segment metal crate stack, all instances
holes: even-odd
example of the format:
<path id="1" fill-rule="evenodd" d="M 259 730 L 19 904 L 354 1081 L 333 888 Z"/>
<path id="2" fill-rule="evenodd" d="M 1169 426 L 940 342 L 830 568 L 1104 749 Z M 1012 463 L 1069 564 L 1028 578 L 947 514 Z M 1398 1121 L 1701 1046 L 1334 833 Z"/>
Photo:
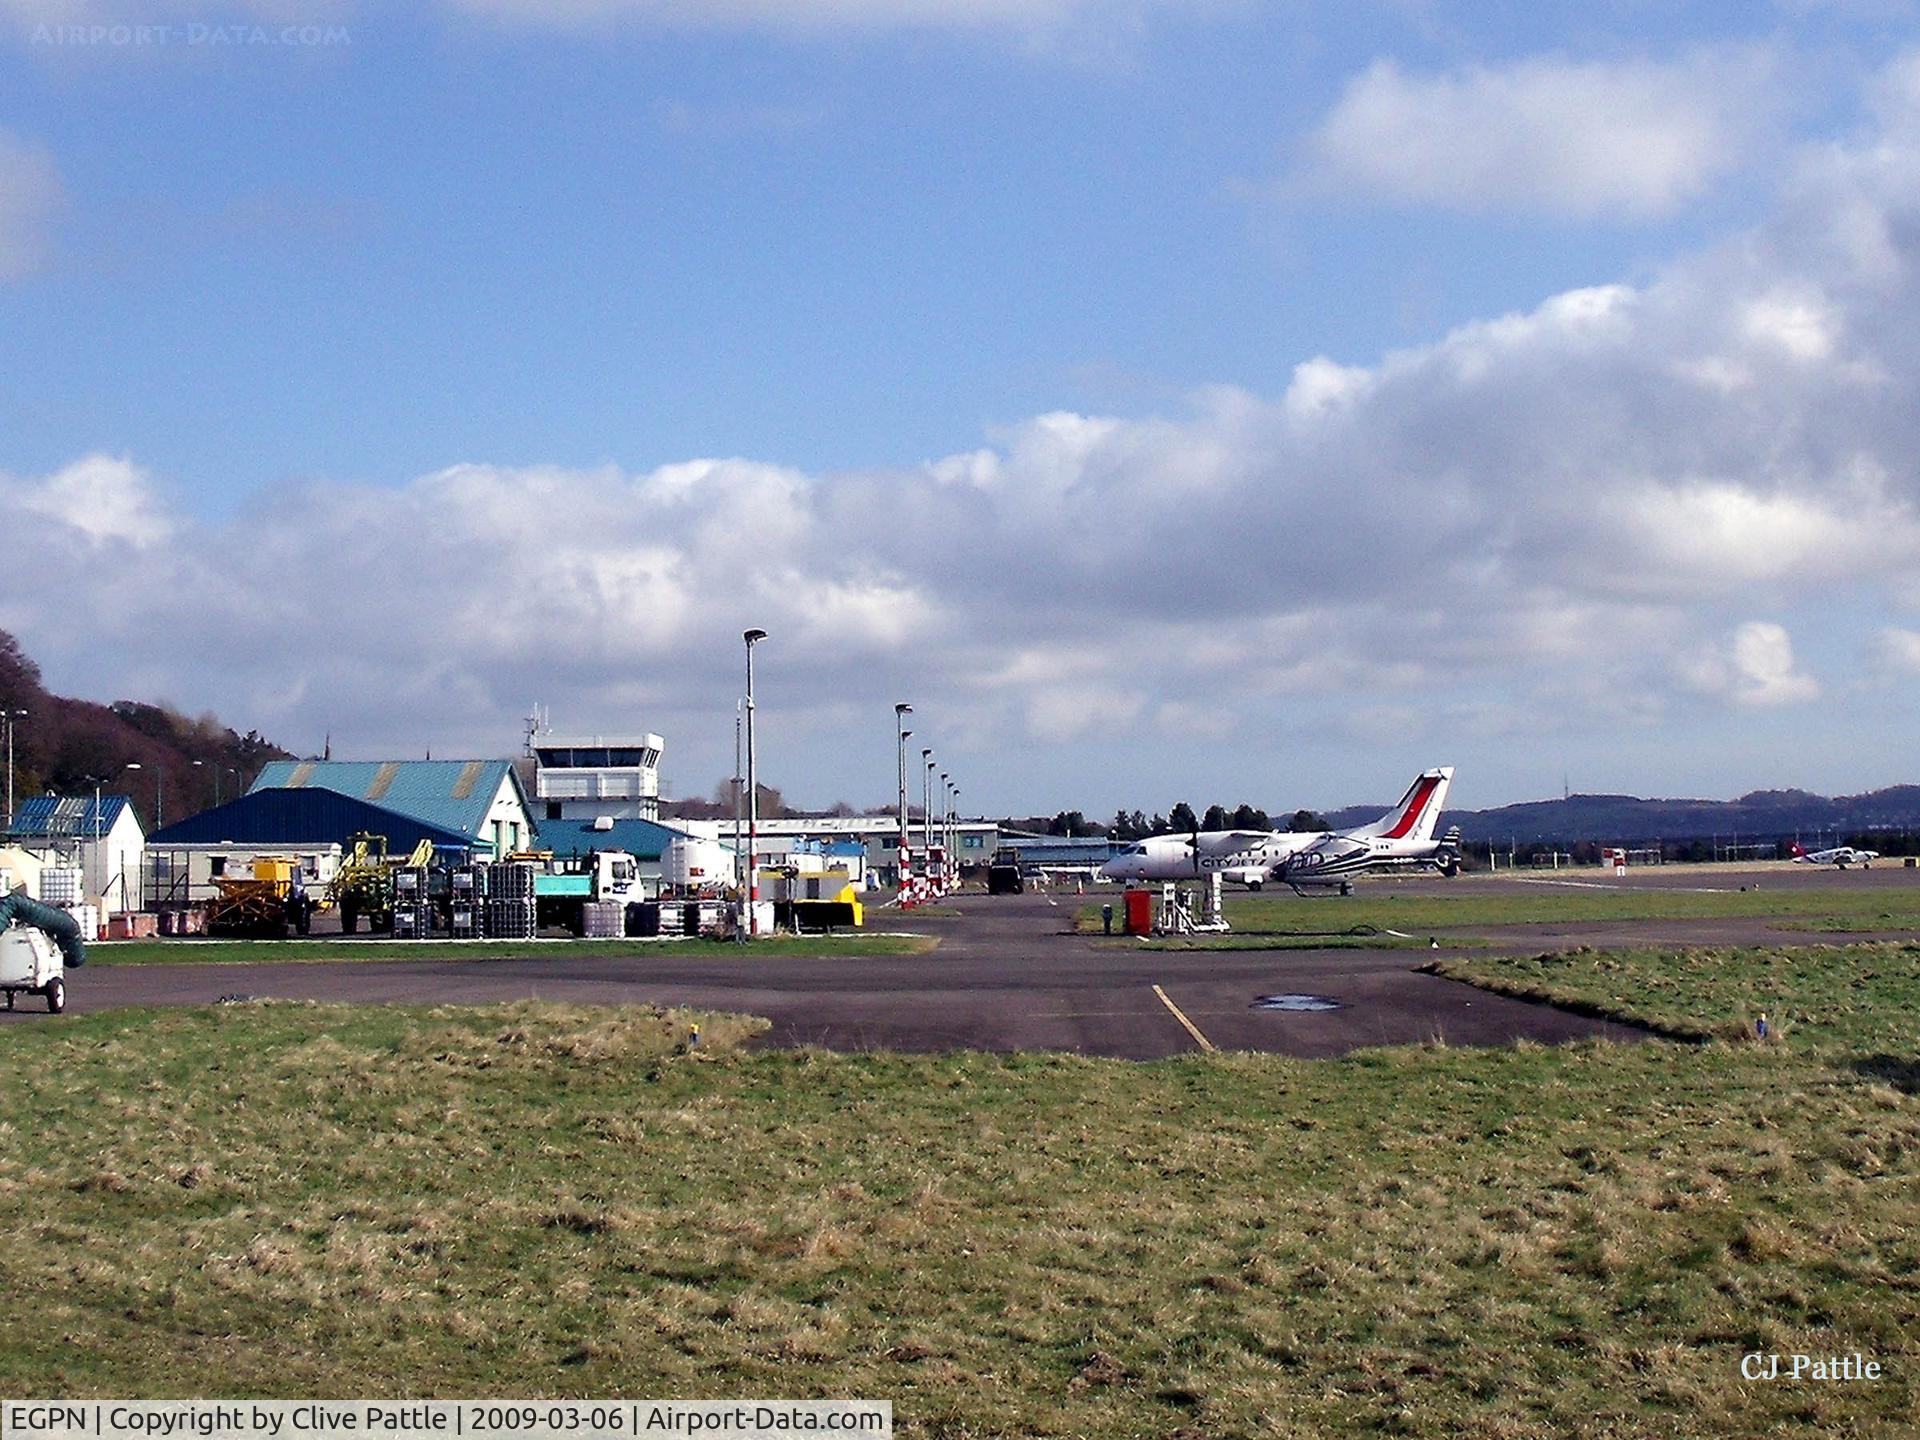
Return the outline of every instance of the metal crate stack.
<path id="1" fill-rule="evenodd" d="M 657 934 L 663 937 L 681 937 L 685 932 L 684 922 L 686 906 L 677 902 L 661 902 L 658 906 L 659 919 Z"/>
<path id="2" fill-rule="evenodd" d="M 486 867 L 469 865 L 456 868 L 450 874 L 450 933 L 453 938 L 474 938 L 482 933 L 484 921 Z"/>
<path id="3" fill-rule="evenodd" d="M 728 926 L 727 908 L 722 902 L 715 900 L 702 900 L 685 903 L 685 926 L 688 933 L 703 936 L 713 936 L 723 933 Z"/>
<path id="4" fill-rule="evenodd" d="M 40 877 L 40 901 L 48 905 L 63 908 L 78 905 L 82 899 L 82 872 L 79 868 L 49 867 L 42 870 Z"/>
<path id="5" fill-rule="evenodd" d="M 433 916 L 428 894 L 428 873 L 424 868 L 408 867 L 394 871 L 394 936 L 401 939 L 429 938 L 433 932 Z"/>
<path id="6" fill-rule="evenodd" d="M 534 892 L 534 866 L 527 862 L 498 862 L 487 867 L 486 933 L 492 938 L 515 939 L 532 939 L 537 931 L 537 904 Z"/>
<path id="7" fill-rule="evenodd" d="M 583 908 L 583 936 L 587 938 L 622 938 L 625 926 L 625 903 L 620 901 L 596 901 L 587 903 Z"/>

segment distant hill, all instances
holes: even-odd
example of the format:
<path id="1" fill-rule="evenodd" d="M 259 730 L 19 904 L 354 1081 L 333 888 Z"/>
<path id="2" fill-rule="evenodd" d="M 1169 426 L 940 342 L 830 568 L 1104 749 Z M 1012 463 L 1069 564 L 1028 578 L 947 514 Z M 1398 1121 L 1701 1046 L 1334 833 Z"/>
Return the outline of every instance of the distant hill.
<path id="1" fill-rule="evenodd" d="M 130 795 L 143 826 L 153 829 L 157 788 L 167 822 L 185 818 L 211 806 L 215 793 L 228 800 L 245 789 L 268 760 L 296 757 L 251 730 L 242 736 L 210 715 L 192 719 L 164 705 L 125 700 L 106 705 L 53 695 L 45 689 L 38 666 L 22 652 L 14 636 L 0 630 L 0 708 L 28 712 L 15 728 L 15 800 L 50 791 L 72 794 L 90 793 L 97 777 L 106 793 Z M 4 805 L 4 751 L 0 749 L 0 806 Z M 141 771 L 128 771 L 129 762 L 138 762 Z"/>
<path id="2" fill-rule="evenodd" d="M 1799 790 L 1761 790 L 1727 801 L 1700 799 L 1649 799 L 1626 795 L 1580 795 L 1479 810 L 1447 810 L 1441 828 L 1458 825 L 1465 839 L 1479 841 L 1636 843 L 1655 840 L 1678 841 L 1735 835 L 1767 839 L 1827 831 L 1848 835 L 1920 826 L 1920 785 L 1899 785 L 1855 796 L 1826 797 Z M 1382 805 L 1347 807 L 1329 816 L 1336 827 L 1368 823 L 1389 807 Z"/>

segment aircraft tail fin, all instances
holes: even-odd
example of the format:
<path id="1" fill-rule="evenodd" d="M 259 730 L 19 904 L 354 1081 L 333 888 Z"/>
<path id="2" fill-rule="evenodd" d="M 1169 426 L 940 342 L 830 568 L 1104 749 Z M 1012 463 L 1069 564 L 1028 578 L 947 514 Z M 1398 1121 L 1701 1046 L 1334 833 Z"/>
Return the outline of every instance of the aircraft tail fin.
<path id="1" fill-rule="evenodd" d="M 1447 766 L 1426 771 L 1415 780 L 1397 805 L 1372 824 L 1352 832 L 1356 837 L 1423 842 L 1431 840 L 1444 806 L 1454 772 L 1453 767 Z"/>
<path id="2" fill-rule="evenodd" d="M 1797 859 L 1804 858 L 1808 853 L 1803 845 L 1800 842 L 1796 841 L 1791 845 L 1789 853 L 1791 858 Z"/>

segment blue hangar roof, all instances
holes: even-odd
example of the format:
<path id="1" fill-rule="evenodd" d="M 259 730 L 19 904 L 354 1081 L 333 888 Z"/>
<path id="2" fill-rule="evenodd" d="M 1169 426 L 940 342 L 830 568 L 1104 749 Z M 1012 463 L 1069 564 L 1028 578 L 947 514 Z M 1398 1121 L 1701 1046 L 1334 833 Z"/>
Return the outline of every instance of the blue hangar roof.
<path id="1" fill-rule="evenodd" d="M 91 838 L 96 832 L 96 809 L 93 797 L 63 797 L 49 794 L 25 798 L 17 807 L 9 833 L 12 837 L 24 839 L 47 838 Z M 104 835 L 110 831 L 130 802 L 125 795 L 101 796 L 97 818 L 97 833 Z"/>
<path id="2" fill-rule="evenodd" d="M 236 800 L 158 830 L 147 841 L 154 846 L 226 843 L 292 849 L 347 843 L 360 831 L 387 836 L 390 851 L 408 852 L 424 838 L 443 848 L 464 849 L 474 844 L 470 835 L 332 791 L 312 787 L 297 789 L 254 790 Z"/>
<path id="3" fill-rule="evenodd" d="M 537 821 L 537 848 L 552 851 L 556 857 L 582 857 L 593 851 L 618 850 L 630 853 L 638 860 L 657 861 L 662 858 L 667 845 L 674 840 L 688 838 L 686 832 L 643 819 L 615 819 L 610 829 L 595 829 L 593 818 L 580 819 L 547 819 Z"/>
<path id="4" fill-rule="evenodd" d="M 353 761 L 270 761 L 256 779 L 250 793 L 281 789 L 295 790 L 311 788 L 332 791 L 474 839 L 481 838 L 489 810 L 504 781 L 510 779 L 524 807 L 525 797 L 510 760 L 353 762 Z"/>

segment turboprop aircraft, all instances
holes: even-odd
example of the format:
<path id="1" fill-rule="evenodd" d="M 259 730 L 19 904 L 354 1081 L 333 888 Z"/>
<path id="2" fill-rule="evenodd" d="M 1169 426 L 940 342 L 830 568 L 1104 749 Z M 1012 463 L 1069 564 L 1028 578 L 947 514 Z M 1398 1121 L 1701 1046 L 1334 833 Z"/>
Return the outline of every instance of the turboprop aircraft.
<path id="1" fill-rule="evenodd" d="M 1408 801 L 1403 802 L 1371 825 L 1352 832 L 1231 830 L 1164 833 L 1138 841 L 1108 861 L 1100 870 L 1100 878 L 1121 881 L 1184 881 L 1219 873 L 1224 878 L 1256 889 L 1275 876 L 1288 861 L 1315 846 L 1344 834 L 1363 835 L 1393 830 Z M 1425 776 L 1416 780 L 1409 798 L 1418 790 Z"/>
<path id="2" fill-rule="evenodd" d="M 1098 872 L 1101 879 L 1123 881 L 1179 881 L 1206 877 L 1214 873 L 1256 889 L 1291 855 L 1326 836 L 1326 832 L 1300 832 L 1229 830 L 1163 834 L 1138 841 L 1106 862 Z"/>
<path id="3" fill-rule="evenodd" d="M 1342 894 L 1351 894 L 1351 880 L 1361 875 L 1382 870 L 1430 867 L 1450 876 L 1459 873 L 1458 827 L 1437 839 L 1434 834 L 1454 772 L 1453 767 L 1437 767 L 1419 776 L 1396 807 L 1372 825 L 1324 836 L 1285 859 L 1274 871 L 1275 877 L 1292 886 L 1337 886 Z"/>
<path id="4" fill-rule="evenodd" d="M 1833 865 L 1842 870 L 1853 864 L 1859 864 L 1864 870 L 1870 868 L 1872 861 L 1881 858 L 1880 853 L 1843 845 L 1809 853 L 1797 841 L 1790 850 L 1790 860 L 1795 863 L 1804 863 L 1816 865 Z"/>

